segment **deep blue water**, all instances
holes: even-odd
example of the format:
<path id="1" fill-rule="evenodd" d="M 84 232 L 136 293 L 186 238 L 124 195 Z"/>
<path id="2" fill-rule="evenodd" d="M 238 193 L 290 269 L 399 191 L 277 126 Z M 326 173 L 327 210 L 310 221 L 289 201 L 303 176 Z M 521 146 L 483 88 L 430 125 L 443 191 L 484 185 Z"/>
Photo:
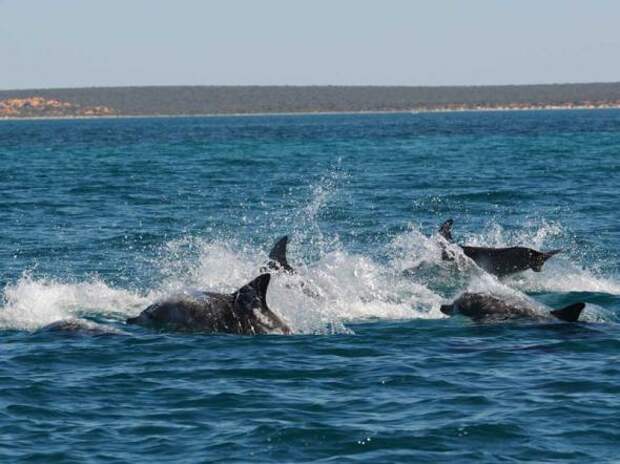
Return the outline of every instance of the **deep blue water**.
<path id="1" fill-rule="evenodd" d="M 620 439 L 620 110 L 376 115 L 331 115 L 0 122 L 0 462 L 107 462 L 111 463 L 280 462 L 618 462 Z M 179 291 L 197 289 L 231 292 L 256 276 L 275 240 L 284 233 L 291 236 L 289 261 L 298 269 L 299 277 L 274 276 L 268 295 L 269 305 L 295 328 L 295 336 L 245 336 L 162 333 L 123 324 L 153 301 Z M 574 324 L 532 321 L 480 324 L 461 317 L 445 318 L 438 308 L 466 290 L 493 292 L 558 307 L 585 300 L 584 322 Z M 436 229 L 449 216 L 455 219 L 454 234 L 460 243 L 496 246 L 522 245 L 540 249 L 565 249 L 538 273 L 528 271 L 499 281 L 469 264 L 441 262 Z M 110 336 L 71 335 L 41 331 L 46 324 L 71 317 L 100 324 Z M 291 279 L 303 279 L 320 297 L 310 299 Z"/>

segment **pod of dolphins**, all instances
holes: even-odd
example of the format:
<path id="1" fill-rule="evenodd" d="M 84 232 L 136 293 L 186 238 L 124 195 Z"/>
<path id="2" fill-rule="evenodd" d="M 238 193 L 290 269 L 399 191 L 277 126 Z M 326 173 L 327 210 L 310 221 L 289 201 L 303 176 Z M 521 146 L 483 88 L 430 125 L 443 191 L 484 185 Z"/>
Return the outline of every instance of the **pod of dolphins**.
<path id="1" fill-rule="evenodd" d="M 127 324 L 135 324 L 160 330 L 193 331 L 208 333 L 225 333 L 242 335 L 276 334 L 291 335 L 292 329 L 268 307 L 266 296 L 272 273 L 282 272 L 294 274 L 295 270 L 288 262 L 286 256 L 288 237 L 284 236 L 277 241 L 270 253 L 268 263 L 260 270 L 261 274 L 232 294 L 208 292 L 174 297 L 154 303 L 142 311 L 138 316 L 127 319 Z M 538 320 L 553 319 L 568 322 L 577 322 L 586 303 L 579 302 L 560 309 L 543 312 L 527 301 L 510 301 L 497 295 L 485 293 L 469 293 L 465 292 L 450 304 L 440 306 L 441 313 L 450 316 L 459 314 L 480 322 L 525 318 Z M 486 272 L 501 277 L 530 269 L 540 273 L 545 262 L 562 250 L 539 251 L 523 247 L 495 248 L 458 245 L 464 254 Z M 58 321 L 43 328 L 44 331 L 63 332 L 82 331 L 97 335 L 102 329 L 93 323 L 84 323 L 74 320 Z M 442 259 L 450 261 L 457 257 L 448 245 L 453 244 L 452 230 L 453 220 L 449 219 L 440 226 L 439 233 L 446 243 L 442 243 Z M 301 283 L 304 293 L 310 297 L 317 296 Z"/>

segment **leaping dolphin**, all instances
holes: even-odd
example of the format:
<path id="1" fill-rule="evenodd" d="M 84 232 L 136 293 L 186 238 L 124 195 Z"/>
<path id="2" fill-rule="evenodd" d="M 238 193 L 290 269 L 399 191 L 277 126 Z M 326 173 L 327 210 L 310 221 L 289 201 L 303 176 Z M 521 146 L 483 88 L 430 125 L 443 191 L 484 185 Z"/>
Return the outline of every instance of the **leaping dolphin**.
<path id="1" fill-rule="evenodd" d="M 173 330 L 186 331 L 197 331 L 211 333 L 227 333 L 243 335 L 270 334 L 290 334 L 291 330 L 267 305 L 266 294 L 270 279 L 270 274 L 266 273 L 261 275 L 232 294 L 227 294 L 204 292 L 196 296 L 183 295 L 182 297 L 170 299 L 155 303 L 144 310 L 136 317 L 127 319 L 127 323 Z"/>
<path id="2" fill-rule="evenodd" d="M 544 264 L 548 259 L 562 251 L 561 249 L 552 250 L 545 252 L 541 252 L 533 249 L 522 247 L 495 248 L 467 246 L 457 245 L 462 249 L 464 254 L 474 261 L 476 264 L 487 272 L 500 277 L 531 269 L 536 272 L 541 272 Z M 449 219 L 440 226 L 439 234 L 452 244 L 453 240 L 451 229 L 453 224 L 453 219 Z M 450 254 L 444 249 L 441 257 L 445 260 L 452 260 Z"/>
<path id="3" fill-rule="evenodd" d="M 548 319 L 556 319 L 567 322 L 577 322 L 586 303 L 579 302 L 557 310 L 553 310 L 547 313 L 541 311 L 524 301 L 516 301 L 512 302 L 490 294 L 482 293 L 465 293 L 460 296 L 452 303 L 448 305 L 442 305 L 440 309 L 442 313 L 451 316 L 457 314 L 461 314 L 474 320 L 479 321 L 497 321 L 511 319 L 527 318 L 543 320 Z"/>

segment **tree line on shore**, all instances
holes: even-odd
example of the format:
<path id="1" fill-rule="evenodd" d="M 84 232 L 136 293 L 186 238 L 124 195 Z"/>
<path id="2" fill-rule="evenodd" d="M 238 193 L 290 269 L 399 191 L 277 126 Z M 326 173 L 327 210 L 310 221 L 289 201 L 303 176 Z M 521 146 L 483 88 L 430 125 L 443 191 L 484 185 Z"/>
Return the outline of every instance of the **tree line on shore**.
<path id="1" fill-rule="evenodd" d="M 594 83 L 590 84 L 566 84 L 491 86 L 417 87 L 377 86 L 184 86 L 118 87 L 14 90 L 0 90 L 0 99 L 39 97 L 58 100 L 82 107 L 105 107 L 113 109 L 116 115 L 172 115 L 301 112 L 332 112 L 399 111 L 487 107 L 568 106 L 586 106 L 590 104 L 620 105 L 620 83 Z"/>

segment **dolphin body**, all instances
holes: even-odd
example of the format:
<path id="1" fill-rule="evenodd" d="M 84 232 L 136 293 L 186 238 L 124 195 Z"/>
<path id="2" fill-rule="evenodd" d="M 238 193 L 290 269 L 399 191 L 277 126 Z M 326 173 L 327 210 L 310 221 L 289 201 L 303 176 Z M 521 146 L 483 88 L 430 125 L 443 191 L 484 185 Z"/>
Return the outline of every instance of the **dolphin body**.
<path id="1" fill-rule="evenodd" d="M 511 319 L 534 319 L 543 320 L 556 319 L 567 322 L 577 322 L 586 303 L 579 302 L 560 309 L 550 311 L 549 313 L 543 313 L 533 306 L 524 301 L 519 301 L 511 302 L 490 294 L 482 293 L 464 293 L 457 298 L 454 302 L 448 305 L 442 305 L 440 308 L 441 312 L 449 316 L 457 314 L 461 314 L 476 321 L 499 321 Z"/>
<path id="2" fill-rule="evenodd" d="M 183 331 L 196 331 L 210 333 L 226 333 L 242 335 L 273 334 L 290 334 L 291 330 L 278 316 L 269 309 L 266 300 L 266 294 L 271 275 L 266 272 L 232 294 L 225 294 L 205 292 L 192 296 L 187 295 L 158 302 L 148 307 L 137 317 L 127 319 L 126 323 L 172 330 Z"/>
<path id="3" fill-rule="evenodd" d="M 544 264 L 548 259 L 562 251 L 560 249 L 543 252 L 524 247 L 493 248 L 485 247 L 464 246 L 459 245 L 465 255 L 471 259 L 480 267 L 489 273 L 500 277 L 520 272 L 531 269 L 535 272 L 541 272 Z M 439 231 L 440 235 L 445 238 L 448 242 L 453 243 L 451 230 L 453 223 L 453 219 L 449 219 L 441 225 Z M 453 259 L 448 252 L 444 249 L 441 257 L 445 260 L 451 260 Z"/>

